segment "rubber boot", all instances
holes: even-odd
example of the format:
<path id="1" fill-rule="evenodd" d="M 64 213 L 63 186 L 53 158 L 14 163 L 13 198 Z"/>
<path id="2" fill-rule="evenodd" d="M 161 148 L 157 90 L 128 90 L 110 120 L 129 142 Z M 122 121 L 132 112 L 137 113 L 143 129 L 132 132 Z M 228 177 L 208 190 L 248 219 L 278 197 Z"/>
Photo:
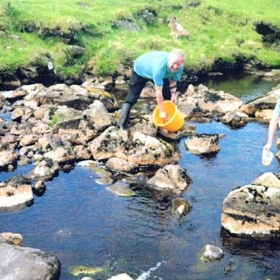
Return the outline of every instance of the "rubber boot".
<path id="1" fill-rule="evenodd" d="M 119 121 L 119 125 L 120 129 L 125 130 L 126 130 L 126 126 L 129 114 L 132 106 L 130 105 L 132 104 L 127 103 L 123 103 L 121 111 L 121 115 Z"/>

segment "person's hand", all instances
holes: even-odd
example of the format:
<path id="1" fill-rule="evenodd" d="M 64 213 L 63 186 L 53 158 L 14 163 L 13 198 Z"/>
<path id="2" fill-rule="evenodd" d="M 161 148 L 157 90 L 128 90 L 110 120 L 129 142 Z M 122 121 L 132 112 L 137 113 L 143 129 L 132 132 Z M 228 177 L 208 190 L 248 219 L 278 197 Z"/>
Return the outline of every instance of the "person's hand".
<path id="1" fill-rule="evenodd" d="M 171 96 L 171 101 L 175 104 L 177 104 L 177 94 L 176 93 L 172 93 Z"/>
<path id="2" fill-rule="evenodd" d="M 160 113 L 160 118 L 162 119 L 166 119 L 167 117 L 167 116 L 166 112 L 162 111 Z"/>
<path id="3" fill-rule="evenodd" d="M 271 146 L 272 145 L 268 143 L 264 145 L 263 150 L 268 152 L 270 150 Z"/>

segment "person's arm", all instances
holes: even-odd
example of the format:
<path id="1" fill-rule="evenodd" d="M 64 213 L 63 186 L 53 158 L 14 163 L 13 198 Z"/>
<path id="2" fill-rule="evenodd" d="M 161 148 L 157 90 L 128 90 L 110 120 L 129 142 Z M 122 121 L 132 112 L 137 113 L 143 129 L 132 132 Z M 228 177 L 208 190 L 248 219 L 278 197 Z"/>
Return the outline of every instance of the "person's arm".
<path id="1" fill-rule="evenodd" d="M 157 103 L 160 111 L 160 118 L 162 119 L 166 119 L 167 117 L 166 113 L 163 106 L 163 99 L 162 90 L 163 88 L 159 86 L 155 86 L 155 90 Z"/>
<path id="2" fill-rule="evenodd" d="M 275 115 L 273 115 L 270 121 L 268 131 L 268 137 L 267 142 L 264 146 L 263 149 L 267 151 L 269 151 L 272 145 L 275 134 L 277 127 L 277 126 L 279 119 L 280 118 Z"/>

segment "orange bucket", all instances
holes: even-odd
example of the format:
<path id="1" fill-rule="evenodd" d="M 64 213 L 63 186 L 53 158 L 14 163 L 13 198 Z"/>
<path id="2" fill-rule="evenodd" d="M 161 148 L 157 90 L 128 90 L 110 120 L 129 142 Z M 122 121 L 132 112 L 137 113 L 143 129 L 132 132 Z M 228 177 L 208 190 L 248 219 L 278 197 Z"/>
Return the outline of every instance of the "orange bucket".
<path id="1" fill-rule="evenodd" d="M 171 132 L 175 132 L 179 130 L 183 126 L 184 122 L 184 117 L 183 115 L 174 103 L 170 101 L 164 101 L 163 104 L 164 109 L 167 115 L 167 119 L 169 119 L 165 122 L 164 123 L 160 117 L 160 111 L 157 105 L 153 113 L 153 121 L 155 125 L 159 127 L 167 130 Z"/>

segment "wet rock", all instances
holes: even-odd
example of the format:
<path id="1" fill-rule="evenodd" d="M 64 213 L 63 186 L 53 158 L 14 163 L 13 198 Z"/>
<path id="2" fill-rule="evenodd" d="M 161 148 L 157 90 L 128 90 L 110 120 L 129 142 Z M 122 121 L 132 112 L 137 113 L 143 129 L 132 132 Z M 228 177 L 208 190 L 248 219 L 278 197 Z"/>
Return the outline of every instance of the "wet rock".
<path id="1" fill-rule="evenodd" d="M 224 115 L 221 119 L 221 122 L 228 125 L 233 128 L 238 128 L 243 127 L 248 123 L 249 119 L 248 115 L 242 112 L 238 111 L 234 112 L 229 112 Z"/>
<path id="2" fill-rule="evenodd" d="M 44 158 L 48 159 L 48 158 L 53 160 L 57 162 L 58 163 L 64 163 L 73 162 L 75 159 L 76 157 L 73 148 L 68 146 L 62 146 L 60 147 L 54 149 L 54 150 L 47 152 L 44 154 Z"/>
<path id="3" fill-rule="evenodd" d="M 179 102 L 178 107 L 180 111 L 186 115 L 186 119 L 202 119 L 205 114 L 208 114 L 210 118 L 216 116 L 222 116 L 229 112 L 233 112 L 237 110 L 243 104 L 242 100 L 228 93 L 220 91 L 211 90 L 201 84 L 197 87 L 188 89 L 182 97 Z"/>
<path id="4" fill-rule="evenodd" d="M 47 181 L 52 179 L 56 176 L 58 175 L 59 167 L 58 163 L 54 161 L 51 159 L 44 159 L 31 171 L 26 175 L 26 177 L 32 180 L 43 180 Z"/>
<path id="5" fill-rule="evenodd" d="M 122 273 L 115 276 L 113 276 L 107 280 L 133 280 L 133 278 L 132 278 L 128 275 L 126 273 Z"/>
<path id="6" fill-rule="evenodd" d="M 229 260 L 227 264 L 224 268 L 224 274 L 227 275 L 228 275 L 233 272 L 236 267 L 236 264 L 234 260 Z"/>
<path id="7" fill-rule="evenodd" d="M 80 162 L 76 165 L 78 165 L 93 171 L 99 178 L 95 180 L 95 182 L 102 185 L 106 185 L 111 184 L 113 183 L 112 174 L 107 170 L 99 163 L 95 161 L 91 160 L 85 160 Z"/>
<path id="8" fill-rule="evenodd" d="M 0 211 L 3 212 L 11 211 L 24 208 L 31 205 L 33 202 L 33 197 L 32 188 L 30 183 L 27 179 L 22 176 L 16 176 L 5 182 L 0 182 Z"/>
<path id="9" fill-rule="evenodd" d="M 195 135 L 196 131 L 195 133 L 196 127 L 192 125 L 190 125 L 185 123 L 181 129 L 176 132 L 171 132 L 164 129 L 159 129 L 158 133 L 161 137 L 162 138 L 168 140 L 172 140 L 177 141 L 183 138 L 188 136 Z"/>
<path id="10" fill-rule="evenodd" d="M 12 245 L 7 243 L 4 237 L 0 235 L 0 279 L 11 279 L 24 280 L 28 279 L 37 280 L 47 279 L 54 280 L 59 280 L 60 275 L 60 271 L 61 265 L 57 257 L 52 254 L 43 251 L 38 249 L 24 247 Z"/>
<path id="11" fill-rule="evenodd" d="M 83 274 L 81 275 L 86 274 L 93 275 L 93 276 L 103 271 L 104 270 L 100 267 L 94 267 L 82 266 L 78 266 L 76 267 L 75 267 L 70 271 L 72 275 L 77 276 Z"/>
<path id="12" fill-rule="evenodd" d="M 252 182 L 251 184 L 240 187 L 230 192 L 225 199 L 223 203 L 223 208 L 221 218 L 222 226 L 231 233 L 238 235 L 251 236 L 256 238 L 265 239 L 273 238 L 278 236 L 280 231 L 280 215 L 278 210 L 280 207 L 280 203 L 279 199 L 280 195 L 280 181 L 273 173 L 265 173 Z"/>
<path id="13" fill-rule="evenodd" d="M 136 193 L 127 186 L 127 185 L 119 183 L 116 183 L 116 184 L 106 187 L 106 189 L 118 195 L 118 196 L 122 196 L 127 197 L 135 196 Z"/>
<path id="14" fill-rule="evenodd" d="M 172 213 L 180 217 L 180 216 L 185 215 L 191 210 L 191 206 L 189 204 L 185 199 L 181 198 L 175 198 L 173 199 L 172 200 L 171 206 L 172 208 Z"/>
<path id="15" fill-rule="evenodd" d="M 46 186 L 44 181 L 42 180 L 40 180 L 36 182 L 32 189 L 34 194 L 38 195 L 36 196 L 41 196 L 45 193 L 46 189 Z"/>
<path id="16" fill-rule="evenodd" d="M 4 232 L 0 234 L 4 237 L 4 238 L 6 242 L 10 244 L 22 246 L 23 244 L 23 238 L 21 234 L 11 233 L 13 232 Z M 1 244 L 1 240 L 0 242 Z"/>
<path id="17" fill-rule="evenodd" d="M 276 89 L 271 91 L 264 96 L 262 96 L 251 101 L 245 104 L 240 109 L 248 115 L 254 117 L 256 117 L 257 112 L 261 110 L 265 110 L 270 109 L 268 110 L 273 110 L 277 102 L 280 97 L 280 88 L 276 88 Z"/>
<path id="18" fill-rule="evenodd" d="M 212 154 L 218 153 L 220 149 L 219 146 L 219 136 L 216 134 L 209 135 L 204 134 L 193 136 L 192 136 L 188 138 L 185 142 L 185 146 L 186 150 L 193 154 L 199 154 L 203 155 Z"/>
<path id="19" fill-rule="evenodd" d="M 224 255 L 222 249 L 221 249 L 218 247 L 211 245 L 206 245 L 204 249 L 203 255 L 201 256 L 201 260 L 206 261 L 211 261 L 220 260 L 223 256 Z"/>
<path id="20" fill-rule="evenodd" d="M 18 157 L 17 153 L 13 150 L 10 150 L 6 151 L 0 151 L 0 170 L 2 167 L 2 169 L 8 166 L 8 165 L 12 165 L 16 164 Z"/>
<path id="21" fill-rule="evenodd" d="M 154 137 L 156 137 L 158 131 L 158 127 L 157 127 L 153 124 L 152 115 L 153 114 L 138 114 L 138 112 L 136 112 L 132 111 L 130 115 L 129 120 L 128 130 L 132 136 L 134 134 L 137 132 L 142 132 L 146 135 Z M 119 115 L 118 118 L 119 120 Z"/>
<path id="22" fill-rule="evenodd" d="M 182 193 L 189 185 L 192 181 L 188 175 L 186 170 L 181 167 L 177 165 L 168 165 L 163 168 L 159 169 L 152 178 L 150 178 L 147 182 L 151 187 L 158 190 L 165 191 L 173 193 L 178 194 Z"/>
<path id="23" fill-rule="evenodd" d="M 97 137 L 92 141 L 88 143 L 88 145 L 95 160 L 103 160 L 111 158 L 116 156 L 116 154 L 123 154 L 125 155 L 126 145 L 128 138 L 127 134 L 122 133 L 122 131 L 117 128 L 113 126 L 111 126 L 105 130 L 101 135 Z"/>
<path id="24" fill-rule="evenodd" d="M 165 141 L 158 139 L 158 138 L 147 135 L 140 132 L 136 132 L 129 140 L 125 153 L 124 152 L 125 157 L 119 153 L 115 153 L 117 157 L 128 159 L 126 160 L 130 162 L 142 166 L 149 165 L 153 165 L 164 166 L 164 165 L 176 162 L 179 159 L 176 156 L 176 152 L 174 146 Z"/>
<path id="25" fill-rule="evenodd" d="M 106 167 L 112 170 L 120 171 L 125 172 L 132 173 L 137 170 L 138 166 L 139 165 L 134 164 L 122 159 L 115 157 L 108 159 L 108 161 L 106 163 Z"/>

